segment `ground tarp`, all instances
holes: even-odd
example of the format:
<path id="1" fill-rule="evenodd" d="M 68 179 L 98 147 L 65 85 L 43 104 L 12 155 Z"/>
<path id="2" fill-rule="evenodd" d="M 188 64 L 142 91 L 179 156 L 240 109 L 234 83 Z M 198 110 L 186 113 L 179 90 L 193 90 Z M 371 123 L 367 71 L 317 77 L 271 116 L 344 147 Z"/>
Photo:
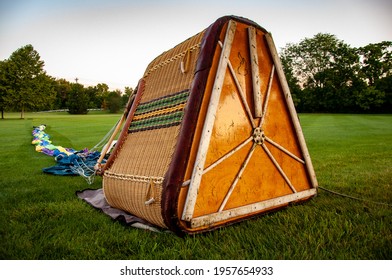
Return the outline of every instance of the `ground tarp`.
<path id="1" fill-rule="evenodd" d="M 86 189 L 82 191 L 77 191 L 76 194 L 77 196 L 92 206 L 97 209 L 100 210 L 114 220 L 118 221 L 124 224 L 134 227 L 153 231 L 158 232 L 163 231 L 146 221 L 129 213 L 116 208 L 111 207 L 107 202 L 104 195 L 102 188 L 100 189 Z"/>

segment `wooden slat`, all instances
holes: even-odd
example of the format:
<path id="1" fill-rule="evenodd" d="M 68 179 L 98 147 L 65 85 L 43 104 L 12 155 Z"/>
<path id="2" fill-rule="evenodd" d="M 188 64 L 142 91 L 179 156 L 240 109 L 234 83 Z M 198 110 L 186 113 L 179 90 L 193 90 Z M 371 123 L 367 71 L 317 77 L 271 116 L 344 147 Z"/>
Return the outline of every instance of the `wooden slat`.
<path id="1" fill-rule="evenodd" d="M 189 221 L 192 219 L 195 206 L 203 172 L 214 123 L 224 80 L 226 72 L 231 49 L 236 29 L 236 22 L 230 19 L 227 29 L 219 62 L 215 79 L 203 128 L 201 135 L 199 146 L 191 178 L 191 182 L 188 191 L 182 215 L 182 220 Z"/>
<path id="2" fill-rule="evenodd" d="M 253 143 L 253 145 L 250 150 L 246 158 L 241 166 L 241 167 L 233 181 L 233 182 L 228 191 L 222 202 L 218 211 L 220 212 L 223 211 L 224 207 L 225 207 L 227 202 L 236 186 L 243 173 L 247 166 L 250 160 L 257 145 L 258 144 Z"/>
<path id="3" fill-rule="evenodd" d="M 191 224 L 191 228 L 196 228 L 206 226 L 210 226 L 215 223 L 233 218 L 250 214 L 254 213 L 268 209 L 286 205 L 286 204 L 313 196 L 318 192 L 315 188 L 295 193 L 279 197 L 263 201 L 235 208 L 198 217 L 192 219 Z"/>
<path id="4" fill-rule="evenodd" d="M 271 71 L 267 88 L 266 96 L 265 97 L 263 110 L 261 119 L 260 124 L 260 126 L 261 128 L 264 121 L 267 110 L 267 108 L 269 100 L 272 84 L 273 79 L 275 70 L 275 66 L 273 64 L 272 67 Z"/>
<path id="5" fill-rule="evenodd" d="M 280 150 L 285 153 L 299 162 L 303 164 L 305 164 L 305 161 L 295 155 L 282 146 L 275 142 L 271 139 L 267 137 L 265 137 L 265 140 Z"/>
<path id="6" fill-rule="evenodd" d="M 261 145 L 279 172 L 291 189 L 294 193 L 298 192 L 296 190 L 287 176 L 283 170 L 280 166 L 276 159 L 274 158 L 272 154 L 269 150 L 267 146 L 263 143 Z"/>
<path id="7" fill-rule="evenodd" d="M 239 92 L 239 96 L 241 99 L 243 105 L 247 114 L 249 121 L 251 124 L 254 129 L 256 126 L 254 122 L 253 116 L 251 112 L 250 108 L 246 100 L 246 96 L 236 75 L 233 67 L 229 59 L 228 61 L 228 66 L 233 79 L 237 88 Z M 220 41 L 219 43 L 222 48 L 222 44 Z"/>
<path id="8" fill-rule="evenodd" d="M 237 77 L 236 78 L 235 72 L 230 61 L 228 61 L 228 65 L 229 69 L 237 88 L 239 92 L 239 95 L 241 99 L 243 105 L 248 116 L 249 121 L 251 124 L 254 129 L 256 126 L 253 119 L 252 112 L 251 114 L 250 108 L 246 100 L 246 97 L 244 92 Z"/>
<path id="9" fill-rule="evenodd" d="M 203 170 L 203 175 L 221 163 L 225 160 L 229 158 L 235 153 L 239 150 L 241 149 L 254 139 L 252 138 L 254 137 L 250 137 L 247 139 L 239 145 L 220 158 L 212 164 Z M 188 181 L 183 182 L 182 186 L 186 186 L 190 184 L 190 180 L 186 180 Z"/>
<path id="10" fill-rule="evenodd" d="M 262 115 L 262 96 L 260 86 L 261 80 L 260 82 L 259 69 L 258 64 L 259 66 L 259 64 L 257 52 L 256 29 L 253 27 L 249 27 L 248 30 L 248 35 L 250 55 L 251 70 L 252 76 L 253 94 L 254 98 L 255 116 L 256 118 L 260 118 Z"/>
<path id="11" fill-rule="evenodd" d="M 265 34 L 265 38 L 269 48 L 276 70 L 286 101 L 287 106 L 289 110 L 298 139 L 304 158 L 311 182 L 313 187 L 317 187 L 318 185 L 317 179 L 314 170 L 308 150 L 306 144 L 305 140 L 294 105 L 291 95 L 289 87 L 285 76 L 279 56 L 276 50 L 275 45 L 271 36 L 269 33 Z"/>

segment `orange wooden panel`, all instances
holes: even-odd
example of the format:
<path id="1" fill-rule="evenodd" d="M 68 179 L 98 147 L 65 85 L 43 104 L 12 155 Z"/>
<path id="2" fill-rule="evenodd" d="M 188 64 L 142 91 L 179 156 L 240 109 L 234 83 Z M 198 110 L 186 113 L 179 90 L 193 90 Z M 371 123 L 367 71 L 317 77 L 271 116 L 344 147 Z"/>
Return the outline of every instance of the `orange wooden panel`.
<path id="1" fill-rule="evenodd" d="M 262 93 L 263 107 L 266 112 L 261 127 L 266 137 L 278 146 L 273 145 L 264 140 L 265 148 L 258 144 L 250 155 L 253 141 L 249 142 L 231 156 L 215 166 L 217 161 L 232 151 L 252 136 L 254 127 L 260 125 L 262 119 L 254 117 L 254 99 L 252 89 L 252 83 L 247 24 L 238 23 L 229 59 L 234 73 L 227 69 L 216 115 L 209 147 L 204 168 L 214 167 L 203 175 L 197 196 L 193 217 L 200 217 L 218 212 L 231 186 L 232 192 L 222 210 L 232 209 L 294 193 L 287 181 L 298 191 L 306 190 L 312 187 L 308 177 L 301 150 L 294 127 L 292 117 L 287 107 L 285 97 L 277 75 L 273 77 L 270 93 L 267 100 L 267 90 L 273 62 L 261 30 L 256 31 L 260 79 L 260 89 Z M 204 121 L 213 81 L 215 77 L 219 51 L 217 50 L 205 95 L 197 126 L 198 130 L 194 139 L 185 179 L 190 178 Z M 183 187 L 180 193 L 178 210 L 180 217 L 188 187 Z M 241 90 L 252 115 L 250 117 L 240 96 Z M 249 161 L 244 168 L 244 161 L 249 155 Z M 225 32 L 225 28 L 220 35 L 223 39 Z M 241 168 L 243 172 L 241 176 L 237 175 Z M 237 176 L 238 182 L 232 186 Z M 187 223 L 183 222 L 184 227 L 188 227 Z M 267 148 L 271 156 L 266 153 Z M 271 155 L 276 162 L 272 162 Z M 287 178 L 283 177 L 282 172 Z"/>

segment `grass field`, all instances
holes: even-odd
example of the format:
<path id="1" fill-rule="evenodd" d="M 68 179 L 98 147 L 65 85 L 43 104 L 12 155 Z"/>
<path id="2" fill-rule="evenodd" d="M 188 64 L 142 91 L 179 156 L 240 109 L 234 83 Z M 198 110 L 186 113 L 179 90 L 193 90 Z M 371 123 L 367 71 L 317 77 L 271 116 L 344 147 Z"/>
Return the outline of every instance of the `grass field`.
<path id="1" fill-rule="evenodd" d="M 32 125 L 47 124 L 46 132 L 50 135 L 54 144 L 77 149 L 91 148 L 105 135 L 118 119 L 120 115 L 96 113 L 80 116 L 73 116 L 66 113 L 28 113 L 25 120 L 19 120 L 19 114 L 5 113 L 5 120 L 0 120 L 1 159 L 0 164 L 0 202 L 1 206 L 0 225 L 0 259 L 74 259 L 79 260 L 98 259 L 250 259 L 299 259 L 304 260 L 319 259 L 323 260 L 334 259 L 392 259 L 392 115 L 349 115 L 301 114 L 300 119 L 320 186 L 327 189 L 363 199 L 356 200 L 336 195 L 321 189 L 317 197 L 303 204 L 295 205 L 273 213 L 205 234 L 180 238 L 170 233 L 156 233 L 120 225 L 76 197 L 75 191 L 101 187 L 101 178 L 97 177 L 93 185 L 88 185 L 83 178 L 50 175 L 42 173 L 42 168 L 55 165 L 53 158 L 37 152 L 31 144 Z M 373 201 L 390 205 L 377 204 Z"/>

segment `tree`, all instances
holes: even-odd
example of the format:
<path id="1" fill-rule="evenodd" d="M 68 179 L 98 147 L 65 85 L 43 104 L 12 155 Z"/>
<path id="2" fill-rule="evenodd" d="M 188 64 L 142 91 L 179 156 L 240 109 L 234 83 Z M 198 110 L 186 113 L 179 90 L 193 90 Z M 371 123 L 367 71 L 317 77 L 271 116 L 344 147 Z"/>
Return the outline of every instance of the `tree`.
<path id="1" fill-rule="evenodd" d="M 121 106 L 121 91 L 118 90 L 116 91 L 109 92 L 108 97 L 107 95 L 106 103 L 110 113 L 116 113 L 120 110 Z"/>
<path id="2" fill-rule="evenodd" d="M 69 93 L 68 98 L 67 104 L 69 111 L 70 114 L 86 114 L 88 113 L 89 101 L 90 103 L 89 97 L 84 88 L 84 86 L 78 83 L 74 83 L 71 85 L 71 89 Z"/>
<path id="3" fill-rule="evenodd" d="M 5 88 L 4 102 L 8 105 L 21 112 L 21 118 L 24 118 L 24 113 L 26 109 L 41 109 L 51 107 L 55 98 L 55 94 L 53 78 L 49 77 L 44 70 L 44 61 L 41 60 L 39 55 L 32 45 L 26 45 L 13 52 L 8 60 L 2 63 L 3 79 L 3 88 Z"/>
<path id="4" fill-rule="evenodd" d="M 392 75 L 388 75 L 377 82 L 375 86 L 377 90 L 381 91 L 385 93 L 385 101 L 379 109 L 378 108 L 379 112 L 382 112 L 391 114 L 392 112 Z"/>
<path id="5" fill-rule="evenodd" d="M 58 109 L 66 109 L 68 108 L 67 105 L 69 93 L 71 90 L 72 86 L 70 82 L 64 79 L 59 79 L 55 81 L 55 87 L 56 95 L 55 108 Z"/>
<path id="6" fill-rule="evenodd" d="M 288 81 L 296 82 L 296 86 L 300 88 L 300 90 L 293 85 L 299 102 L 298 106 L 302 111 L 315 112 L 341 112 L 349 110 L 354 105 L 354 100 L 351 95 L 351 89 L 354 85 L 359 88 L 362 84 L 357 74 L 359 70 L 359 58 L 355 49 L 346 44 L 342 41 L 337 39 L 335 35 L 318 33 L 312 38 L 306 38 L 297 44 L 289 44 L 282 50 L 281 55 L 282 62 L 284 66 L 289 72 L 288 77 Z"/>
<path id="7" fill-rule="evenodd" d="M 5 61 L 0 61 L 0 105 L 1 115 L 1 119 L 4 119 L 4 111 L 6 106 L 5 97 L 7 89 L 6 87 L 5 78 Z"/>
<path id="8" fill-rule="evenodd" d="M 337 40 L 335 36 L 330 34 L 323 34 L 319 33 L 312 38 L 306 38 L 297 44 L 289 44 L 282 50 L 281 54 L 282 60 L 284 64 L 289 64 L 293 75 L 298 79 L 299 85 L 301 88 L 310 86 L 315 87 L 324 87 L 316 75 L 330 68 L 334 60 L 332 54 L 336 48 Z"/>
<path id="9" fill-rule="evenodd" d="M 373 86 L 369 86 L 360 92 L 357 93 L 355 99 L 356 105 L 360 108 L 365 112 L 374 112 L 383 105 L 385 98 L 385 93 L 382 91 L 378 90 L 374 87 Z"/>
<path id="10" fill-rule="evenodd" d="M 282 65 L 286 78 L 292 97 L 295 107 L 299 107 L 301 103 L 301 89 L 299 85 L 299 81 L 293 72 L 294 72 L 292 58 L 293 57 L 287 56 L 282 57 Z"/>
<path id="11" fill-rule="evenodd" d="M 362 65 L 361 69 L 361 73 L 369 85 L 370 86 L 374 86 L 379 80 L 392 74 L 392 41 L 384 41 L 376 44 L 369 44 L 364 47 L 359 48 L 358 52 L 361 57 Z"/>
<path id="12" fill-rule="evenodd" d="M 96 94 L 94 99 L 96 103 L 97 108 L 102 108 L 104 100 L 106 99 L 109 93 L 109 86 L 106 84 L 104 83 L 100 83 L 96 85 Z"/>
<path id="13" fill-rule="evenodd" d="M 130 87 L 125 87 L 124 92 L 124 93 L 121 97 L 121 105 L 124 109 L 128 103 L 129 98 L 135 94 L 134 90 Z"/>

